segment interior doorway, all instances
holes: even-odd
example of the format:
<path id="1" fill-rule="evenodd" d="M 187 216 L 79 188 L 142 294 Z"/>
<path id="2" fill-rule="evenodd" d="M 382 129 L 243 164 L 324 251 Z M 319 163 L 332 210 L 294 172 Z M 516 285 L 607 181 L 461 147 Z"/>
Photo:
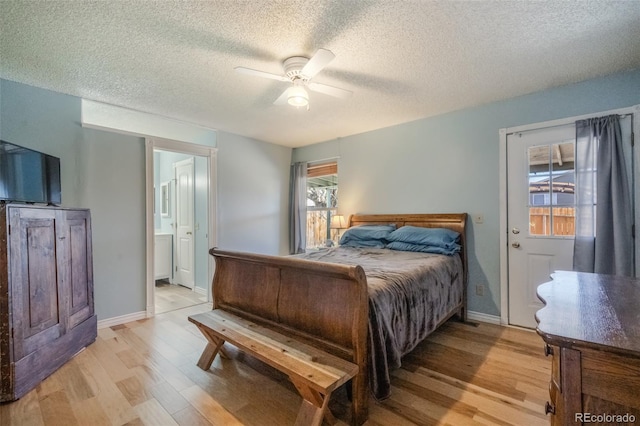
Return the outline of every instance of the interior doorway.
<path id="1" fill-rule="evenodd" d="M 147 187 L 147 316 L 165 312 L 209 301 L 213 266 L 208 253 L 209 248 L 215 246 L 215 215 L 216 149 L 182 142 L 156 139 L 146 139 Z"/>

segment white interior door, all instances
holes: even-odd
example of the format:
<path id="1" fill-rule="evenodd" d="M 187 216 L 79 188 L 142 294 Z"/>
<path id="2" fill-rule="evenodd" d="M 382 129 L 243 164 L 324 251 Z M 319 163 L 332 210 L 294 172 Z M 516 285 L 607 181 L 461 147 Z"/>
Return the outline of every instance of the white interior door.
<path id="1" fill-rule="evenodd" d="M 574 166 L 575 126 L 574 124 L 507 135 L 507 159 L 508 287 L 509 324 L 531 328 L 537 327 L 534 315 L 543 306 L 536 295 L 537 286 L 550 280 L 550 274 L 557 270 L 571 270 L 573 262 L 574 222 Z"/>
<path id="2" fill-rule="evenodd" d="M 194 158 L 175 163 L 176 195 L 176 248 L 176 273 L 175 280 L 177 283 L 189 288 L 194 288 L 194 172 Z"/>

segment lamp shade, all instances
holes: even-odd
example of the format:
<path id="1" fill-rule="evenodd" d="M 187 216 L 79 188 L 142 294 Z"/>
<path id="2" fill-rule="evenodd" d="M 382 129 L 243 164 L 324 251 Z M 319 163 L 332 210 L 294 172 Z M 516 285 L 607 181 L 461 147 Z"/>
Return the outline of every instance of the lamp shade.
<path id="1" fill-rule="evenodd" d="M 343 215 L 333 215 L 331 219 L 330 228 L 333 229 L 343 229 L 347 227 L 346 222 Z"/>
<path id="2" fill-rule="evenodd" d="M 300 107 L 308 105 L 309 100 L 307 91 L 303 87 L 299 86 L 295 86 L 288 89 L 288 94 L 287 100 L 289 104 L 293 106 Z"/>

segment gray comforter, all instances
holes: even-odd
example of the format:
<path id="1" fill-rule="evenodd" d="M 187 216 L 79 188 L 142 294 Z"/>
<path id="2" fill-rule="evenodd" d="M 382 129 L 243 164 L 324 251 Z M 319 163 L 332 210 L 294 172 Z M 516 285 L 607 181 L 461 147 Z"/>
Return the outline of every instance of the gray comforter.
<path id="1" fill-rule="evenodd" d="M 363 266 L 366 275 L 369 291 L 369 337 L 370 341 L 369 362 L 369 379 L 372 392 L 377 399 L 386 399 L 390 394 L 390 371 L 401 366 L 401 357 L 408 353 L 421 341 L 434 330 L 438 324 L 450 314 L 453 309 L 461 303 L 463 295 L 463 272 L 461 258 L 457 255 L 453 256 L 379 249 L 337 247 L 302 254 L 295 256 L 310 260 Z"/>

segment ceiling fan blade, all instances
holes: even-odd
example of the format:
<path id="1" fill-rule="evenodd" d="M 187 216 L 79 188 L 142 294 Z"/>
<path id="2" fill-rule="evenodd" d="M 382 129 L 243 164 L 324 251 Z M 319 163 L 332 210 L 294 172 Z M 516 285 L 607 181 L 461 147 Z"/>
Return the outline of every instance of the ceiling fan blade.
<path id="1" fill-rule="evenodd" d="M 312 91 L 317 92 L 336 97 L 344 99 L 348 98 L 352 96 L 353 92 L 348 90 L 335 87 L 323 84 L 318 83 L 310 82 L 307 87 Z"/>
<path id="2" fill-rule="evenodd" d="M 287 105 L 288 103 L 288 93 L 290 88 L 287 88 L 274 102 L 273 104 L 276 105 Z"/>
<path id="3" fill-rule="evenodd" d="M 254 76 L 262 77 L 280 81 L 285 82 L 291 82 L 287 77 L 283 76 L 252 69 L 241 67 L 235 67 L 234 70 L 239 73 Z"/>
<path id="4" fill-rule="evenodd" d="M 302 69 L 301 72 L 304 75 L 310 78 L 314 76 L 324 68 L 328 64 L 336 57 L 331 51 L 324 49 L 318 49 L 318 50 Z"/>

